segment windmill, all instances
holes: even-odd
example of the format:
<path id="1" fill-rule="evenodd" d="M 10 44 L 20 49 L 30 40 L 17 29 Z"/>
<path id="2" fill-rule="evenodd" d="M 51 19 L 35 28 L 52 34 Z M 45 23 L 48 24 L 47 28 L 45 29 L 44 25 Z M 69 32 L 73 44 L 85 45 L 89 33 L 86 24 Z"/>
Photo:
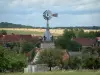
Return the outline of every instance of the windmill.
<path id="1" fill-rule="evenodd" d="M 47 21 L 46 32 L 45 30 L 44 37 L 44 41 L 52 41 L 52 37 L 53 37 L 50 32 L 49 29 L 49 20 L 53 17 L 58 17 L 58 14 L 56 13 L 52 14 L 52 12 L 50 10 L 46 10 L 43 14 L 44 19 Z"/>

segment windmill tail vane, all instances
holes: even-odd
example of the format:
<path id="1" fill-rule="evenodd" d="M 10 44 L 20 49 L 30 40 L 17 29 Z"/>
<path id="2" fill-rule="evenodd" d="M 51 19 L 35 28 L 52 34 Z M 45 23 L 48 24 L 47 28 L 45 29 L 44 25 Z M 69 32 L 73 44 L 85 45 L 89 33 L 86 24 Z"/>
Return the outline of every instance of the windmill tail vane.
<path id="1" fill-rule="evenodd" d="M 51 15 L 54 17 L 58 17 L 58 13 L 55 13 Z"/>

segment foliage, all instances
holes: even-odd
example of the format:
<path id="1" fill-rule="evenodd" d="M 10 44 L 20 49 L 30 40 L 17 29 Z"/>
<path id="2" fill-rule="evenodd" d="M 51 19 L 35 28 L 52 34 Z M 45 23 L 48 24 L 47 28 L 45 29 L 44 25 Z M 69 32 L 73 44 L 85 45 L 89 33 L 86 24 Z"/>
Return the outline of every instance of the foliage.
<path id="1" fill-rule="evenodd" d="M 23 67 L 26 65 L 25 61 L 26 63 L 25 56 L 22 54 L 18 54 L 15 52 L 6 48 L 0 46 L 0 71 L 3 72 L 7 70 L 10 71 L 22 71 Z"/>
<path id="2" fill-rule="evenodd" d="M 74 69 L 75 70 L 80 68 L 81 62 L 80 58 L 79 58 L 75 56 L 76 57 L 72 56 L 71 56 L 68 62 L 66 62 L 66 66 L 65 64 L 64 69 Z"/>
<path id="3" fill-rule="evenodd" d="M 83 63 L 84 61 L 83 66 L 83 68 L 88 69 L 94 69 L 92 70 L 96 69 L 99 69 L 100 67 L 100 59 L 98 58 L 90 57 L 86 57 L 88 58 L 84 58 Z"/>
<path id="4" fill-rule="evenodd" d="M 100 48 L 99 47 L 95 47 L 93 48 L 89 47 L 82 50 L 82 61 L 85 62 L 81 64 L 83 64 L 83 68 L 88 69 L 99 69 L 100 67 L 100 63 L 99 54 Z"/>
<path id="5" fill-rule="evenodd" d="M 24 53 L 26 53 L 30 51 L 35 48 L 35 47 L 34 43 L 30 42 L 22 42 L 21 45 L 23 54 Z"/>
<path id="6" fill-rule="evenodd" d="M 27 26 L 19 24 L 15 24 L 6 22 L 1 22 L 0 24 L 0 28 L 34 28 L 31 26 Z"/>
<path id="7" fill-rule="evenodd" d="M 99 31 L 93 32 L 95 31 L 86 32 L 85 33 L 83 29 L 73 29 L 73 33 L 74 32 L 76 37 L 79 38 L 94 38 L 100 36 L 100 32 Z"/>
<path id="8" fill-rule="evenodd" d="M 70 51 L 79 51 L 81 49 L 81 45 L 74 41 L 70 41 L 67 45 L 67 49 Z"/>
<path id="9" fill-rule="evenodd" d="M 33 42 L 29 42 L 25 41 L 20 43 L 22 44 L 20 45 L 21 47 L 21 53 L 27 54 L 25 55 L 28 57 L 28 61 L 27 59 L 28 63 L 30 63 L 32 61 L 35 55 L 35 48 L 37 47 L 37 43 Z"/>
<path id="10" fill-rule="evenodd" d="M 81 45 L 71 39 L 75 37 L 76 37 L 76 36 L 73 29 L 69 30 L 65 29 L 63 36 L 58 37 L 55 41 L 55 46 L 63 49 L 68 49 L 70 51 L 79 51 L 77 50 L 81 49 Z"/>
<path id="11" fill-rule="evenodd" d="M 8 48 L 13 49 L 15 47 L 20 47 L 20 45 L 17 41 L 16 43 L 14 42 L 7 42 L 9 43 L 5 43 L 5 46 Z"/>
<path id="12" fill-rule="evenodd" d="M 0 34 L 5 35 L 7 35 L 7 31 L 6 30 L 2 30 L 1 29 Z"/>
<path id="13" fill-rule="evenodd" d="M 0 71 L 2 71 L 7 67 L 5 66 L 9 66 L 8 65 L 9 60 L 7 59 L 5 55 L 7 54 L 5 54 L 6 50 L 2 47 L 0 45 Z"/>
<path id="14" fill-rule="evenodd" d="M 63 67 L 66 69 L 94 69 L 92 70 L 96 69 L 100 69 L 100 60 L 99 55 L 100 51 L 99 53 L 100 49 L 99 47 L 95 47 L 93 48 L 89 47 L 87 48 L 83 48 L 81 51 L 82 53 L 80 57 L 74 56 L 70 56 L 70 58 L 68 62 L 65 63 L 67 64 Z"/>
<path id="15" fill-rule="evenodd" d="M 46 72 L 42 72 L 28 73 L 0 73 L 0 75 L 56 75 L 54 74 L 59 75 L 100 75 L 100 71 L 95 71 L 95 72 L 91 70 L 90 72 L 90 70 L 78 71 L 74 70 L 76 71 L 72 70 L 69 70 L 71 71 L 60 71 Z"/>
<path id="16" fill-rule="evenodd" d="M 65 29 L 63 35 L 58 37 L 55 41 L 55 46 L 59 48 L 67 49 L 73 51 L 77 51 L 81 49 L 81 45 L 71 39 L 75 38 L 88 38 L 92 39 L 100 36 L 100 32 L 99 31 L 93 32 L 94 31 L 88 32 L 84 32 L 84 30 L 83 29 L 79 29 L 75 28 L 77 29 Z M 73 46 L 73 47 L 72 48 L 72 46 Z"/>
<path id="17" fill-rule="evenodd" d="M 51 67 L 60 66 L 63 60 L 62 56 L 63 58 L 63 55 L 62 50 L 56 49 L 45 49 L 47 50 L 42 50 L 40 53 L 39 58 L 38 56 L 39 60 L 38 59 L 37 63 L 46 64 L 47 64 L 50 69 L 49 69 L 51 72 Z"/>
<path id="18" fill-rule="evenodd" d="M 69 40 L 75 37 L 76 37 L 73 29 L 68 29 L 70 30 L 66 29 L 65 29 L 63 34 L 64 38 L 69 39 Z"/>
<path id="19" fill-rule="evenodd" d="M 95 34 L 96 37 L 100 37 L 100 31 L 96 31 Z"/>

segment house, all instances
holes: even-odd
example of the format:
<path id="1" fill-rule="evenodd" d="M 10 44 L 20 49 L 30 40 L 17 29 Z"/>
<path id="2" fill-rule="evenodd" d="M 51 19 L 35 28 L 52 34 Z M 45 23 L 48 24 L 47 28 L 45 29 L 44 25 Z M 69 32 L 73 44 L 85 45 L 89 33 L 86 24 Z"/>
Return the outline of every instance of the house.
<path id="1" fill-rule="evenodd" d="M 20 37 L 17 35 L 3 35 L 2 40 L 1 38 L 2 42 L 6 43 L 9 42 L 9 43 L 12 42 L 19 42 L 20 41 Z"/>
<path id="2" fill-rule="evenodd" d="M 18 35 L 12 34 L 10 35 L 0 35 L 0 43 L 1 45 L 5 45 L 9 43 L 18 43 L 26 41 L 31 42 L 32 42 L 36 43 L 40 41 L 38 36 L 24 35 Z"/>
<path id="3" fill-rule="evenodd" d="M 12 34 L 14 35 L 0 35 L 0 41 L 7 42 L 19 42 L 21 40 L 26 41 L 30 41 L 35 40 L 39 41 L 39 37 L 37 36 L 25 35 L 18 35 Z"/>
<path id="4" fill-rule="evenodd" d="M 83 47 L 92 47 L 96 46 L 96 42 L 97 44 L 96 39 L 83 38 L 73 38 L 73 42 L 74 41 L 78 43 Z"/>
<path id="5" fill-rule="evenodd" d="M 100 46 L 100 37 L 97 37 L 93 39 L 87 38 L 73 38 L 72 40 L 78 43 L 82 46 L 82 48 L 95 47 L 96 47 Z M 82 52 L 80 51 L 78 52 L 69 52 L 69 55 L 72 56 L 79 56 L 79 58 L 82 54 Z"/>
<path id="6" fill-rule="evenodd" d="M 20 39 L 24 41 L 32 41 L 32 39 L 33 39 L 31 35 L 19 35 Z"/>

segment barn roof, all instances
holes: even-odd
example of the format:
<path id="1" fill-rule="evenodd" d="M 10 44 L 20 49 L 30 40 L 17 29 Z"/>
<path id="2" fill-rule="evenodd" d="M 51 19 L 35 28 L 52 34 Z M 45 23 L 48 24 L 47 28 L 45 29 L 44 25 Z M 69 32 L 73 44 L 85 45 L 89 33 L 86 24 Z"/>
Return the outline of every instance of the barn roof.
<path id="1" fill-rule="evenodd" d="M 73 41 L 75 41 L 83 46 L 90 46 L 96 43 L 96 40 L 95 39 L 83 38 L 74 38 Z"/>
<path id="2" fill-rule="evenodd" d="M 3 41 L 12 42 L 16 42 L 20 41 L 20 37 L 16 35 L 4 35 L 2 38 Z"/>
<path id="3" fill-rule="evenodd" d="M 37 36 L 25 35 L 17 35 L 13 34 L 15 35 L 0 35 L 0 40 L 8 42 L 17 42 L 21 40 L 29 41 L 34 40 L 38 41 L 39 39 L 39 37 Z"/>

